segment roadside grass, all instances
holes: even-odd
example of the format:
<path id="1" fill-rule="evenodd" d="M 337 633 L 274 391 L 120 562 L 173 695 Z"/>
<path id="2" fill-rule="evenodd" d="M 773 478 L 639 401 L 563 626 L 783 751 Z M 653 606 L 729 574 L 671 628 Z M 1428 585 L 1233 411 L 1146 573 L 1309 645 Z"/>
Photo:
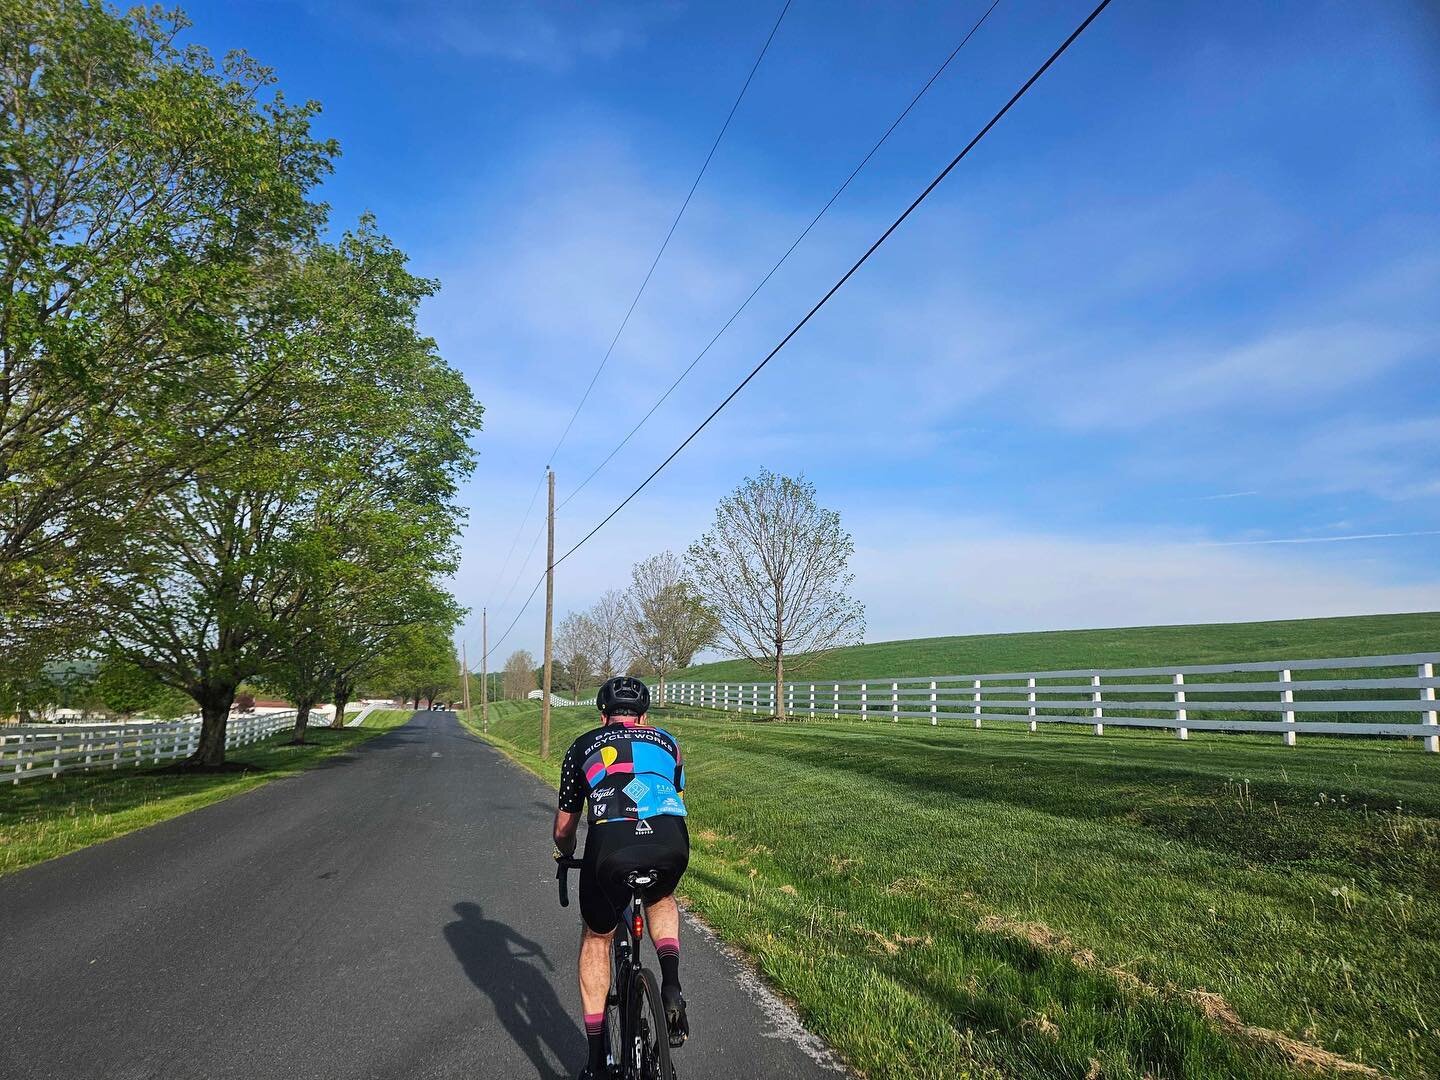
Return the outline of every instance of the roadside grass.
<path id="1" fill-rule="evenodd" d="M 1440 612 L 1265 622 L 1098 629 L 928 638 L 875 643 L 833 650 L 805 668 L 802 679 L 814 681 L 955 674 L 974 674 L 1096 668 L 1118 668 L 1251 661 L 1396 654 L 1440 650 Z M 681 681 L 765 681 L 765 674 L 748 662 L 733 660 L 695 666 L 672 676 Z"/>
<path id="2" fill-rule="evenodd" d="M 286 745 L 287 732 L 227 754 L 227 761 L 252 766 L 254 771 L 205 775 L 166 772 L 163 766 L 68 774 L 54 779 L 34 780 L 16 785 L 0 782 L 0 875 L 148 826 L 259 786 L 277 778 L 294 775 L 330 757 L 408 721 L 413 714 L 408 709 L 373 712 L 358 728 L 309 727 L 306 746 Z"/>
<path id="3" fill-rule="evenodd" d="M 684 884 L 688 903 L 796 1003 L 808 1023 L 872 1080 L 906 1077 L 1205 1077 L 1388 1074 L 1401 1077 L 1440 1076 L 1440 1028 L 1431 1005 L 1440 974 L 1440 795 L 1435 760 L 1411 745 L 1312 739 L 1291 750 L 1270 739 L 1212 736 L 1183 743 L 1154 732 L 1089 733 L 843 720 L 769 723 L 695 710 L 668 709 L 654 718 L 679 736 L 686 751 L 694 858 Z M 592 709 L 554 709 L 551 760 L 538 759 L 538 703 L 492 706 L 489 739 L 552 783 L 568 741 L 595 721 Z"/>

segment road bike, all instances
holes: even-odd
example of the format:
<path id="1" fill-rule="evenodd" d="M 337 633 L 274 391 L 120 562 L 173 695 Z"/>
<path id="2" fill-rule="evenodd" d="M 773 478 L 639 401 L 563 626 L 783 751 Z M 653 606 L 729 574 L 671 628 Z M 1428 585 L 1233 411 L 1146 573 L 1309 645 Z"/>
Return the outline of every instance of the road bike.
<path id="1" fill-rule="evenodd" d="M 620 924 L 613 940 L 611 982 L 604 1015 L 604 1041 L 607 1048 L 608 1075 L 614 1080 L 675 1080 L 676 1076 L 671 1060 L 668 1028 L 657 977 L 640 962 L 640 947 L 645 935 L 644 891 L 658 879 L 658 870 L 632 870 L 625 878 L 631 898 L 621 915 Z M 583 866 L 580 859 L 556 856 L 560 905 L 569 906 L 568 871 Z"/>

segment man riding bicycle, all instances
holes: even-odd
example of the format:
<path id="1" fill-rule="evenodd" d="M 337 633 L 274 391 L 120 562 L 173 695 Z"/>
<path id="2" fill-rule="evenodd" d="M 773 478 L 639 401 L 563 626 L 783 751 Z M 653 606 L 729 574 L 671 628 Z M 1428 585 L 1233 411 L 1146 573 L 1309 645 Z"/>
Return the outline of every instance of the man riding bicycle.
<path id="1" fill-rule="evenodd" d="M 688 864 L 689 843 L 683 799 L 684 769 L 678 742 L 668 733 L 647 723 L 650 695 L 643 681 L 622 675 L 605 682 L 596 698 L 604 723 L 576 738 L 563 759 L 553 837 L 559 855 L 573 855 L 581 809 L 589 799 L 588 828 L 580 879 L 580 905 L 584 923 L 579 956 L 579 983 L 590 1059 L 579 1080 L 598 1080 L 605 1075 L 604 1017 L 611 976 L 610 949 L 619 918 L 629 898 L 625 877 L 634 870 L 656 870 L 658 880 L 644 893 L 647 919 L 662 971 L 661 994 L 673 1046 L 679 1046 L 688 1034 L 688 1022 L 679 979 L 679 914 L 673 893 Z"/>

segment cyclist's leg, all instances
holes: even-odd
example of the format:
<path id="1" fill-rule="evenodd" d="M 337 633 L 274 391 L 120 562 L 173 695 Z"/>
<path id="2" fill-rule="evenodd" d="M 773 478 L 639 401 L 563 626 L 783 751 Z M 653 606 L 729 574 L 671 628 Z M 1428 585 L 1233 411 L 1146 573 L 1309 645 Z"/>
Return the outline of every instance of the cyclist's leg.
<path id="1" fill-rule="evenodd" d="M 688 866 L 689 850 L 688 834 L 683 817 L 652 818 L 658 846 L 655 864 L 662 877 L 646 895 L 647 919 L 661 969 L 661 992 L 667 1014 L 672 1046 L 678 1047 L 689 1034 L 688 1018 L 679 976 L 679 912 L 673 893 Z"/>
<path id="2" fill-rule="evenodd" d="M 593 826 L 587 838 L 579 886 L 580 905 L 583 922 L 578 967 L 579 984 L 588 1049 L 590 1071 L 597 1077 L 603 1073 L 605 1054 L 603 1024 L 607 997 L 610 990 L 611 974 L 610 956 L 613 938 L 619 917 L 619 909 L 597 876 L 597 867 L 606 854 L 606 835 Z"/>

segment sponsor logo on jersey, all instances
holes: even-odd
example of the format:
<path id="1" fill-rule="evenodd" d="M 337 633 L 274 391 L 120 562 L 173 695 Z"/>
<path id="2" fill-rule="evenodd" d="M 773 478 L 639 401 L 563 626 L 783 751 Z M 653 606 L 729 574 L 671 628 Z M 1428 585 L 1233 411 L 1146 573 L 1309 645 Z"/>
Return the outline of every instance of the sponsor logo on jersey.
<path id="1" fill-rule="evenodd" d="M 591 794 L 592 799 L 607 799 L 613 797 L 615 792 L 615 787 L 607 787 L 594 790 Z"/>
<path id="2" fill-rule="evenodd" d="M 646 820 L 642 819 L 636 822 L 635 835 L 648 835 L 653 833 L 653 829 Z"/>
<path id="3" fill-rule="evenodd" d="M 638 803 L 649 793 L 650 787 L 643 782 L 638 776 L 622 789 L 626 796 Z"/>

